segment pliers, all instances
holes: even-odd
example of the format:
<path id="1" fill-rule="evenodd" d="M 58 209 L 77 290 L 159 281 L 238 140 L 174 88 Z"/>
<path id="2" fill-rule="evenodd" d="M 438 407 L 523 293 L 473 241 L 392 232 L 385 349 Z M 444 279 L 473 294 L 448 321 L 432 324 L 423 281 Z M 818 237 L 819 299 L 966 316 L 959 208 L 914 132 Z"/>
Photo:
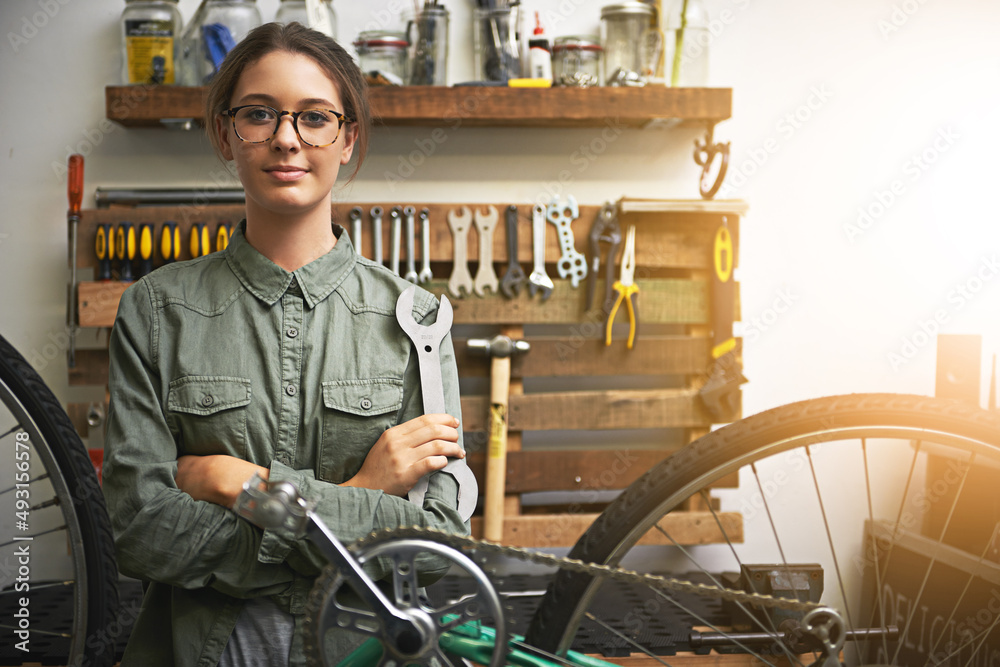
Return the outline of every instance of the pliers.
<path id="1" fill-rule="evenodd" d="M 606 346 L 610 346 L 612 341 L 612 327 L 619 307 L 624 299 L 627 305 L 630 327 L 627 342 L 627 348 L 632 350 L 636 336 L 638 323 L 638 316 L 637 297 L 639 290 L 638 286 L 634 283 L 635 257 L 635 225 L 630 225 L 627 230 L 624 250 L 622 255 L 620 279 L 614 283 L 613 289 L 618 294 L 608 316 L 606 326 Z"/>
<path id="2" fill-rule="evenodd" d="M 590 269 L 588 273 L 588 285 L 587 308 L 589 310 L 594 307 L 594 301 L 598 273 L 601 257 L 601 250 L 600 245 L 604 243 L 609 245 L 607 256 L 605 300 L 603 306 L 606 311 L 611 305 L 612 284 L 614 271 L 614 259 L 617 255 L 622 238 L 621 229 L 617 215 L 617 206 L 611 202 L 606 202 L 600 211 L 592 227 L 589 235 Z"/>

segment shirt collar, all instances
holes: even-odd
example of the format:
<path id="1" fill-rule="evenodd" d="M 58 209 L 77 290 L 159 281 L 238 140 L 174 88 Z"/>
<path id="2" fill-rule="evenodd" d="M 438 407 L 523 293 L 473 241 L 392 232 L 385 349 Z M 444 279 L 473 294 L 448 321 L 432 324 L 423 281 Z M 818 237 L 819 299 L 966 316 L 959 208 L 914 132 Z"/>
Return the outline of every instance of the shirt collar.
<path id="1" fill-rule="evenodd" d="M 287 271 L 263 255 L 245 239 L 245 219 L 236 228 L 225 251 L 227 261 L 234 273 L 248 291 L 269 306 L 274 304 L 293 284 L 293 279 L 298 285 L 309 308 L 313 308 L 322 301 L 340 284 L 354 267 L 354 251 L 347 234 L 343 234 L 343 227 L 332 224 L 334 234 L 338 240 L 333 249 L 324 255 L 293 272 Z"/>

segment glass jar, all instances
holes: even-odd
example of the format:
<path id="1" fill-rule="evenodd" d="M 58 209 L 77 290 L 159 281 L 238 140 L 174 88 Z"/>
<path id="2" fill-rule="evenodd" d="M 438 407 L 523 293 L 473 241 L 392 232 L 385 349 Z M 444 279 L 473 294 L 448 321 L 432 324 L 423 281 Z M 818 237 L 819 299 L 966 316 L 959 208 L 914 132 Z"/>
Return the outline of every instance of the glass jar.
<path id="1" fill-rule="evenodd" d="M 360 32 L 358 39 L 353 43 L 358 55 L 359 65 L 370 85 L 402 85 L 406 82 L 408 57 L 407 50 L 409 45 L 404 33 L 380 30 Z"/>
<path id="2" fill-rule="evenodd" d="M 407 81 L 408 85 L 426 85 L 445 86 L 447 77 L 448 33 L 449 13 L 445 7 L 432 3 L 428 0 L 420 10 L 415 13 L 412 20 L 407 23 L 406 37 L 411 46 L 409 55 L 410 71 Z"/>
<path id="3" fill-rule="evenodd" d="M 332 0 L 286 0 L 282 0 L 276 15 L 275 21 L 279 23 L 286 23 L 297 22 L 323 33 L 337 40 L 337 19 Z M 315 16 L 310 16 L 309 11 L 310 7 L 314 8 Z"/>
<path id="4" fill-rule="evenodd" d="M 261 25 L 262 17 L 255 0 L 206 0 L 185 29 L 181 45 L 182 53 L 183 78 L 186 85 L 206 85 L 215 74 L 228 52 L 254 28 Z"/>
<path id="5" fill-rule="evenodd" d="M 639 83 L 644 69 L 644 45 L 648 43 L 651 33 L 657 33 L 658 29 L 654 26 L 655 8 L 645 2 L 631 1 L 603 7 L 601 11 L 601 42 L 604 52 L 603 81 L 604 85 L 624 85 Z"/>
<path id="6" fill-rule="evenodd" d="M 603 50 L 596 36 L 566 36 L 557 38 L 553 47 L 553 84 L 561 86 L 589 87 L 600 85 L 602 73 L 601 64 Z"/>
<path id="7" fill-rule="evenodd" d="M 176 69 L 182 25 L 182 19 L 177 6 L 179 0 L 126 0 L 126 6 L 121 16 L 123 65 L 122 70 L 122 84 L 173 84 L 177 82 Z"/>
<path id="8" fill-rule="evenodd" d="M 473 49 L 474 69 L 476 80 L 503 82 L 522 76 L 521 58 L 522 52 L 522 39 L 520 6 L 493 9 L 479 8 L 473 10 Z"/>
<path id="9" fill-rule="evenodd" d="M 661 24 L 665 40 L 664 56 L 665 60 L 665 77 L 667 85 L 674 86 L 699 87 L 708 85 L 708 49 L 711 38 L 708 29 L 708 14 L 701 0 L 670 0 L 663 3 Z"/>

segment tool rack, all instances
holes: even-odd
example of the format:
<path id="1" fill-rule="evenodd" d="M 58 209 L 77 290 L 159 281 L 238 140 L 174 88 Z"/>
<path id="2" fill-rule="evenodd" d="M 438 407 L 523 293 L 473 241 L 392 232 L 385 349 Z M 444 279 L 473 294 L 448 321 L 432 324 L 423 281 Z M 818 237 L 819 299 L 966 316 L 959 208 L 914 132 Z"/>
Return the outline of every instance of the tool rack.
<path id="1" fill-rule="evenodd" d="M 586 283 L 573 290 L 569 280 L 558 279 L 555 265 L 560 253 L 554 225 L 546 224 L 546 261 L 556 286 L 547 301 L 529 297 L 525 288 L 514 300 L 499 295 L 450 297 L 454 308 L 454 337 L 462 389 L 463 424 L 472 467 L 483 489 L 489 410 L 489 361 L 466 350 L 466 339 L 501 334 L 530 341 L 531 351 L 512 360 L 503 544 L 540 547 L 570 547 L 601 511 L 600 492 L 624 488 L 676 448 L 707 432 L 713 422 L 697 394 L 711 368 L 711 281 L 714 235 L 724 217 L 734 240 L 734 257 L 738 257 L 739 221 L 747 209 L 743 201 L 643 201 L 626 199 L 619 202 L 619 223 L 636 225 L 636 281 L 639 287 L 640 329 L 634 349 L 626 350 L 624 329 L 616 331 L 611 347 L 604 346 L 605 314 L 600 307 L 586 311 Z M 80 276 L 97 265 L 93 249 L 98 223 L 154 223 L 154 237 L 165 220 L 176 220 L 182 236 L 182 260 L 189 258 L 186 241 L 192 222 L 206 223 L 213 233 L 218 223 L 236 224 L 243 217 L 243 206 L 202 206 L 82 210 L 75 261 Z M 370 258 L 373 247 L 368 213 L 376 204 L 387 211 L 397 204 L 429 208 L 431 263 L 435 279 L 427 286 L 435 294 L 446 294 L 454 246 L 445 215 L 462 204 L 392 202 L 334 203 L 332 217 L 349 230 L 348 211 L 357 204 L 365 211 L 361 253 Z M 78 323 L 83 329 L 112 327 L 119 299 L 128 283 L 83 281 L 76 286 Z M 685 544 L 703 544 L 722 539 L 708 508 L 691 507 L 689 512 L 670 515 L 668 532 Z M 70 384 L 107 386 L 107 349 L 77 349 L 75 367 L 69 369 Z M 532 261 L 531 204 L 519 204 L 519 262 L 529 271 Z M 586 255 L 590 227 L 602 206 L 582 204 L 573 228 L 576 249 Z M 493 260 L 500 276 L 508 259 L 503 225 L 493 238 Z M 70 404 L 69 412 L 82 437 L 88 437 L 87 404 Z M 719 515 L 730 537 L 740 535 L 742 521 L 738 512 Z M 382 223 L 384 262 L 388 264 L 390 224 Z M 470 266 L 475 273 L 478 243 L 469 238 Z M 601 265 L 597 302 L 602 299 L 605 266 Z M 473 517 L 473 534 L 481 534 L 481 518 Z M 562 492 L 566 499 L 552 496 L 541 492 Z M 617 327 L 628 327 L 621 315 Z"/>

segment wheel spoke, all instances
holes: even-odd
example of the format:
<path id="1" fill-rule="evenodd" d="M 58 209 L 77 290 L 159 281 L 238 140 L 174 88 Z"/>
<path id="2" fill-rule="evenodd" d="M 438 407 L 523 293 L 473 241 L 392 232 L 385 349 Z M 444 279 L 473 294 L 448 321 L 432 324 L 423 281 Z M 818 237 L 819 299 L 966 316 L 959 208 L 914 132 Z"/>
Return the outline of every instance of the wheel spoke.
<path id="1" fill-rule="evenodd" d="M 48 472 L 45 472 L 37 477 L 28 481 L 29 486 L 30 485 L 35 483 L 49 478 L 50 476 Z M 0 496 L 10 492 L 15 490 L 17 487 L 16 485 L 0 491 Z"/>
<path id="2" fill-rule="evenodd" d="M 767 495 L 764 490 L 756 467 L 756 463 L 751 463 L 751 469 L 770 524 L 786 575 L 790 584 L 792 583 L 793 579 L 784 551 L 780 538 L 777 531 L 767 498 Z M 796 590 L 795 595 L 797 601 L 804 602 L 799 594 Z"/>
<path id="3" fill-rule="evenodd" d="M 653 658 L 657 662 L 668 667 L 670 667 L 669 663 L 640 645 L 620 631 L 602 621 L 588 611 L 585 616 L 590 620 L 637 649 L 649 657 Z"/>
<path id="4" fill-rule="evenodd" d="M 872 615 L 868 623 L 870 628 L 877 607 L 880 618 L 880 628 L 886 628 L 884 608 L 882 604 L 881 593 L 882 588 L 881 581 L 881 575 L 878 560 L 878 546 L 873 535 L 871 549 L 874 561 L 874 572 L 876 580 L 872 610 Z M 870 475 L 867 451 L 867 442 L 866 438 L 861 438 L 861 443 L 866 494 L 869 522 L 869 526 L 873 529 L 875 524 L 874 513 L 871 491 Z M 888 643 L 886 634 L 882 633 L 883 654 L 888 656 Z M 869 652 L 869 640 L 866 635 L 865 644 L 865 653 Z M 866 544 L 862 544 L 863 556 Z"/>
<path id="5" fill-rule="evenodd" d="M 39 537 L 56 532 L 68 530 L 66 525 L 62 525 L 57 527 L 28 536 L 23 536 L 24 539 L 13 540 L 0 544 L 0 548 L 2 548 L 24 542 L 27 542 Z"/>

